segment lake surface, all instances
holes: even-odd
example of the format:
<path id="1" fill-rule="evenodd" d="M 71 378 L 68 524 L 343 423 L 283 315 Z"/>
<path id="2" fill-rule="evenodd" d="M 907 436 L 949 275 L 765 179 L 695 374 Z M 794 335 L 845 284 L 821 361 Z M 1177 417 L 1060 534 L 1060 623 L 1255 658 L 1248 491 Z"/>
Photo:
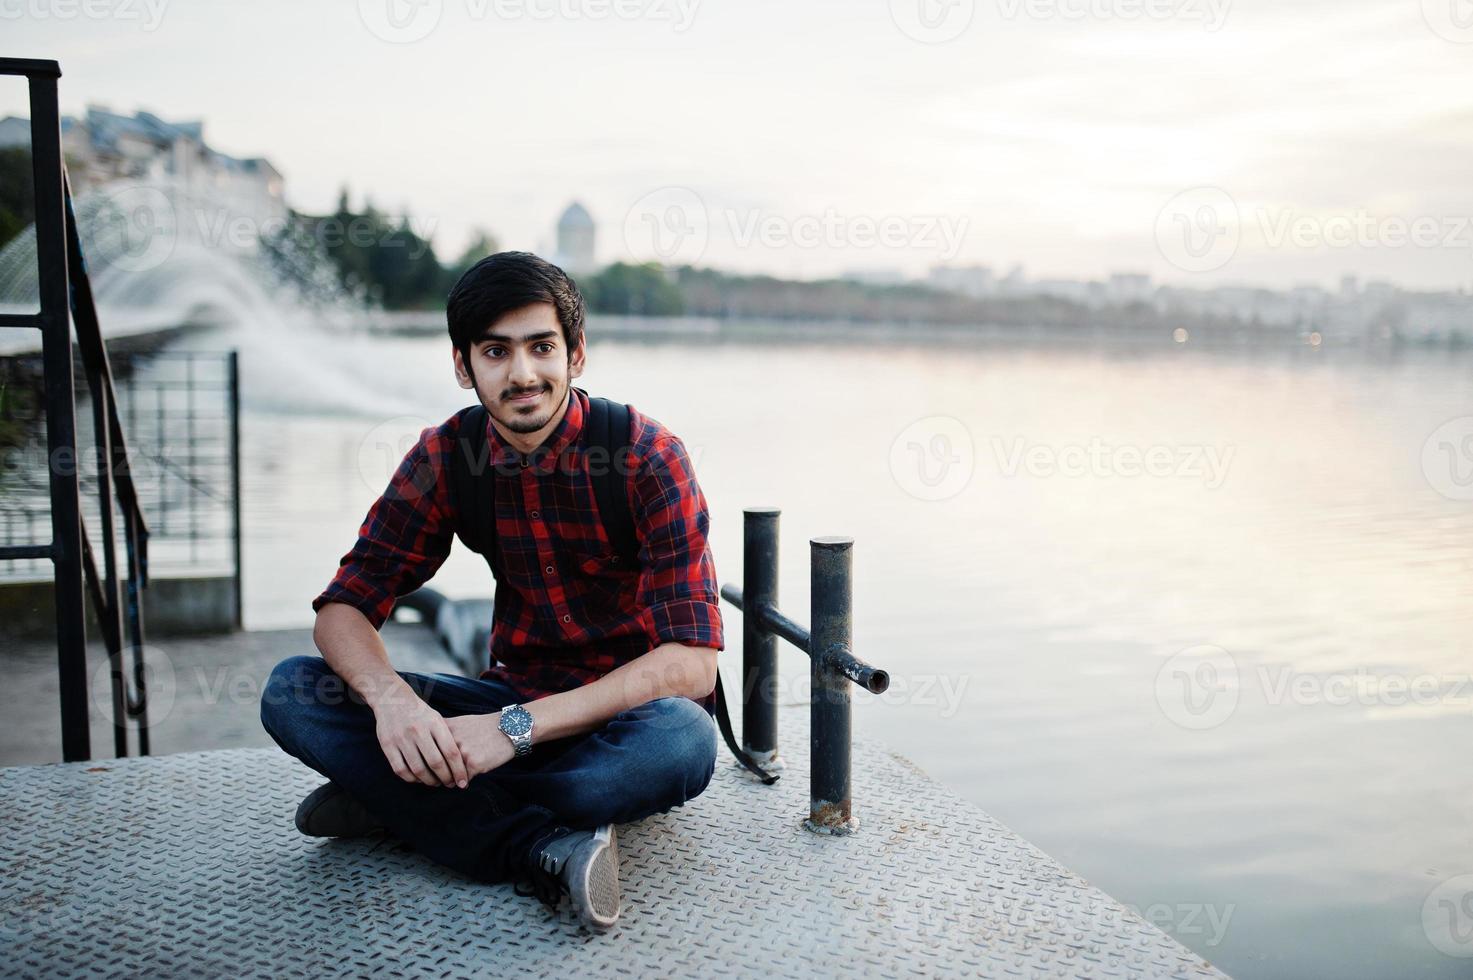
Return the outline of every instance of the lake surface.
<path id="1" fill-rule="evenodd" d="M 1237 977 L 1468 977 L 1472 971 L 1473 876 L 1473 682 L 1473 359 L 1423 354 L 1379 357 L 1306 350 L 1257 355 L 1179 348 L 1115 350 L 960 345 L 940 338 L 878 346 L 855 341 L 671 339 L 648 343 L 600 338 L 595 323 L 583 388 L 630 402 L 672 428 L 689 446 L 711 509 L 713 550 L 721 581 L 740 582 L 742 508 L 782 507 L 782 608 L 808 621 L 808 538 L 835 533 L 854 537 L 856 653 L 893 674 L 891 693 L 857 696 L 856 731 L 885 743 Z M 469 400 L 453 382 L 447 341 L 212 334 L 184 342 L 201 348 L 243 346 L 247 626 L 301 626 L 404 448 Z M 457 550 L 432 584 L 455 597 L 490 593 L 491 580 L 478 558 Z M 785 692 L 805 698 L 806 657 L 784 649 Z M 726 606 L 729 686 L 738 679 L 741 616 Z"/>

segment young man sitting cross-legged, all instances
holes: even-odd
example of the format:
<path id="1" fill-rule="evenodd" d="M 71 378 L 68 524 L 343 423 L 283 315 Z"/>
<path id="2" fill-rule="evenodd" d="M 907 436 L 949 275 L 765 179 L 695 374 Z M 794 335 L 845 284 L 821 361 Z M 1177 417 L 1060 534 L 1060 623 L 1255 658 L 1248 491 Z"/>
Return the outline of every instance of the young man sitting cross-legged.
<path id="1" fill-rule="evenodd" d="M 321 837 L 390 832 L 430 858 L 482 880 L 525 883 L 552 908 L 567 894 L 586 925 L 607 929 L 620 914 L 616 824 L 665 811 L 700 795 L 713 776 L 717 746 L 713 712 L 717 654 L 724 647 L 706 504 L 681 439 L 630 407 L 627 455 L 612 460 L 590 451 L 590 397 L 571 383 L 585 367 L 584 305 L 575 285 L 560 269 L 528 253 L 490 255 L 469 270 L 450 293 L 447 312 L 457 381 L 475 393 L 488 418 L 481 434 L 475 405 L 423 433 L 373 507 L 333 581 L 315 600 L 314 639 L 323 656 L 292 656 L 275 667 L 262 694 L 261 722 L 279 746 L 331 780 L 304 799 L 295 818 L 302 833 Z M 394 671 L 378 633 L 396 601 L 432 577 L 480 501 L 495 537 L 486 557 L 497 575 L 489 666 L 477 678 Z M 636 553 L 623 552 L 600 512 L 591 473 L 594 465 L 622 467 L 615 484 L 626 493 Z M 473 502 L 451 455 L 473 445 L 480 467 Z"/>

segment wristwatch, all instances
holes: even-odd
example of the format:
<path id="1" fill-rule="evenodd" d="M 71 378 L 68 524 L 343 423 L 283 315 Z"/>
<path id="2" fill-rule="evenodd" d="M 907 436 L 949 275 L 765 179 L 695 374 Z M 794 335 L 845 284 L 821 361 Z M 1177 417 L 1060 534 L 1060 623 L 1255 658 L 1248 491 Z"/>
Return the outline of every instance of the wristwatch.
<path id="1" fill-rule="evenodd" d="M 506 734 L 513 744 L 518 757 L 528 755 L 532 749 L 533 716 L 521 704 L 512 704 L 500 710 L 499 728 Z"/>

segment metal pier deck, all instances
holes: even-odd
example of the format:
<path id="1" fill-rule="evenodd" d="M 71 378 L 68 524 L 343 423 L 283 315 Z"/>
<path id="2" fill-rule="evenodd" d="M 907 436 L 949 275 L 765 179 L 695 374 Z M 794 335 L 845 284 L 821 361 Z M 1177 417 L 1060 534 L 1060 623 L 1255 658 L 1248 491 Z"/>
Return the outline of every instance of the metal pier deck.
<path id="1" fill-rule="evenodd" d="M 296 802 L 322 779 L 276 749 L 238 749 L 0 769 L 0 822 L 9 836 L 0 863 L 0 956 L 8 976 L 503 976 L 524 970 L 534 976 L 824 975 L 1058 977 L 1221 977 L 1204 961 L 882 746 L 857 738 L 854 749 L 858 835 L 822 838 L 800 828 L 808 807 L 806 739 L 790 738 L 785 778 L 766 788 L 724 760 L 707 792 L 679 809 L 619 828 L 625 907 L 619 926 L 604 936 L 583 932 L 565 903 L 556 917 L 506 884 L 484 885 L 434 865 L 392 838 L 322 841 L 298 836 L 291 821 Z"/>

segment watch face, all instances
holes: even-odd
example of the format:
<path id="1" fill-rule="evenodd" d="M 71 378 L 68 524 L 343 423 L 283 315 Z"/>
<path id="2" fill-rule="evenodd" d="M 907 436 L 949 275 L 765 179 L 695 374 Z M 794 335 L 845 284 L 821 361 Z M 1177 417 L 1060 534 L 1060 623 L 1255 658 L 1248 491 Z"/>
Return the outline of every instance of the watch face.
<path id="1" fill-rule="evenodd" d="M 508 735 L 519 736 L 529 733 L 532 727 L 532 717 L 525 709 L 519 708 L 503 713 L 501 717 L 500 726 Z"/>

